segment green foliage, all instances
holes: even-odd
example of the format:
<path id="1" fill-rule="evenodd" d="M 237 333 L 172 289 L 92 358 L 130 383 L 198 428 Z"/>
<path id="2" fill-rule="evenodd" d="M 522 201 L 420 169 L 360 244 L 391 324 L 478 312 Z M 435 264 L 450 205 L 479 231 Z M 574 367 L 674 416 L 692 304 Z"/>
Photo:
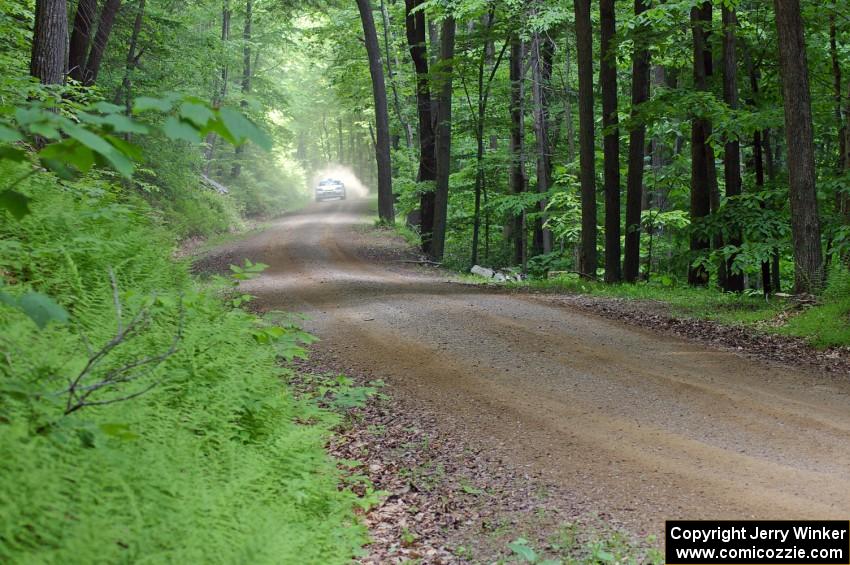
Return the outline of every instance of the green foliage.
<path id="1" fill-rule="evenodd" d="M 585 526 L 581 528 L 576 523 L 567 523 L 561 527 L 560 532 L 543 547 L 536 547 L 534 543 L 523 537 L 519 537 L 506 545 L 514 558 L 509 561 L 539 565 L 597 565 L 601 564 L 624 565 L 650 564 L 655 565 L 663 563 L 663 556 L 659 550 L 651 549 L 655 540 L 651 538 L 639 543 L 614 530 L 605 530 L 599 531 Z"/>
<path id="2" fill-rule="evenodd" d="M 276 363 L 292 351 L 258 339 L 268 324 L 221 300 L 222 286 L 200 288 L 189 276 L 187 266 L 170 260 L 173 237 L 151 221 L 152 211 L 145 201 L 109 181 L 92 177 L 66 182 L 60 191 L 51 175 L 37 172 L 16 188 L 31 199 L 31 213 L 21 220 L 0 222 L 0 274 L 5 281 L 0 312 L 0 495 L 0 560 L 7 562 L 156 562 L 347 563 L 365 538 L 351 511 L 358 497 L 338 487 L 341 477 L 322 447 L 334 418 L 290 396 L 280 378 L 291 372 Z M 134 376 L 92 393 L 89 404 L 65 416 L 69 383 L 83 373 L 82 386 L 93 386 L 117 373 Z M 141 312 L 147 312 L 134 334 L 103 355 L 88 373 L 86 368 L 117 334 L 120 323 L 128 329 Z M 296 326 L 279 327 L 270 341 L 309 340 Z M 129 368 L 168 349 L 175 342 L 175 352 L 133 374 Z M 26 171 L 28 164 L 0 164 L 4 177 Z M 34 324 L 65 311 L 68 323 Z M 312 425 L 295 424 L 309 417 Z"/>
<path id="3" fill-rule="evenodd" d="M 786 325 L 780 331 L 785 334 L 806 338 L 813 345 L 820 348 L 835 347 L 845 347 L 850 345 L 850 273 L 844 265 L 835 268 L 832 272 L 822 298 L 822 303 L 812 307 L 791 318 Z"/>

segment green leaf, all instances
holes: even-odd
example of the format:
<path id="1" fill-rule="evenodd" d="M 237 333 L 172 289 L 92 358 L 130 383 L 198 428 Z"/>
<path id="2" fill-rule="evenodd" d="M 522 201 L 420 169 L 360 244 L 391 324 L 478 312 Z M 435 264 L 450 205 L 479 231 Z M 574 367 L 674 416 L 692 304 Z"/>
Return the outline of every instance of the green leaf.
<path id="1" fill-rule="evenodd" d="M 27 293 L 19 298 L 0 292 L 0 302 L 4 303 L 20 310 L 33 320 L 40 329 L 43 329 L 49 322 L 66 323 L 69 319 L 67 312 L 50 297 L 40 293 L 31 291 Z"/>
<path id="2" fill-rule="evenodd" d="M 172 104 L 169 100 L 147 97 L 140 97 L 134 100 L 133 109 L 134 114 L 149 111 L 169 112 L 172 108 Z"/>
<path id="3" fill-rule="evenodd" d="M 79 172 L 84 173 L 90 170 L 95 160 L 93 152 L 90 149 L 74 139 L 67 139 L 62 142 L 48 145 L 39 152 L 38 155 L 43 164 L 48 168 L 55 171 L 59 169 L 58 173 L 61 177 L 69 164 L 73 165 Z"/>
<path id="4" fill-rule="evenodd" d="M 0 208 L 5 209 L 10 212 L 12 216 L 19 220 L 30 213 L 29 205 L 28 205 L 31 199 L 24 195 L 14 190 L 10 189 L 0 192 Z"/>
<path id="5" fill-rule="evenodd" d="M 138 161 L 142 159 L 143 155 L 141 148 L 118 137 L 106 135 L 103 137 L 108 141 L 121 153 L 130 159 Z"/>
<path id="6" fill-rule="evenodd" d="M 518 538 L 518 539 L 508 544 L 508 548 L 521 557 L 521 558 L 530 563 L 534 563 L 537 561 L 538 557 L 535 551 L 528 545 L 528 541 L 523 538 Z"/>
<path id="7" fill-rule="evenodd" d="M 214 118 L 214 113 L 205 105 L 188 102 L 182 104 L 180 111 L 180 115 L 201 128 L 205 127 L 210 120 Z"/>
<path id="8" fill-rule="evenodd" d="M 131 440 L 138 439 L 140 436 L 132 431 L 127 424 L 119 423 L 103 423 L 98 426 L 102 432 L 112 437 L 123 440 Z"/>
<path id="9" fill-rule="evenodd" d="M 73 125 L 67 125 L 62 129 L 69 135 L 101 156 L 117 171 L 124 176 L 128 177 L 132 176 L 133 168 L 132 162 L 119 152 L 115 147 L 102 137 L 84 128 Z"/>
<path id="10" fill-rule="evenodd" d="M 103 101 L 100 101 L 92 105 L 93 109 L 105 114 L 112 114 L 124 112 L 124 108 L 115 104 Z"/>
<path id="11" fill-rule="evenodd" d="M 15 147 L 9 146 L 0 146 L 0 159 L 9 160 L 15 162 L 22 162 L 26 160 L 26 152 L 21 149 Z"/>
<path id="12" fill-rule="evenodd" d="M 266 133 L 261 130 L 240 112 L 227 108 L 223 108 L 219 113 L 224 124 L 239 144 L 247 140 L 252 141 L 261 147 L 266 150 L 270 150 L 272 146 L 271 140 Z"/>
<path id="13" fill-rule="evenodd" d="M 122 133 L 131 133 L 146 134 L 150 131 L 146 126 L 131 119 L 121 114 L 110 114 L 103 118 L 102 124 L 110 126 L 115 132 Z"/>
<path id="14" fill-rule="evenodd" d="M 59 139 L 61 136 L 58 130 L 51 124 L 39 122 L 29 124 L 30 133 L 49 139 Z"/>
<path id="15" fill-rule="evenodd" d="M 232 134 L 221 119 L 217 118 L 209 122 L 202 130 L 202 135 L 205 136 L 210 133 L 216 133 L 227 142 L 235 145 L 239 142 Z"/>
<path id="16" fill-rule="evenodd" d="M 75 125 L 68 125 L 63 128 L 67 134 L 89 148 L 96 152 L 104 155 L 114 150 L 110 144 L 100 136 L 82 127 Z"/>
<path id="17" fill-rule="evenodd" d="M 162 129 L 166 136 L 173 140 L 184 140 L 193 143 L 198 143 L 200 140 L 200 134 L 198 130 L 191 125 L 172 116 L 166 119 Z"/>
<path id="18" fill-rule="evenodd" d="M 13 142 L 20 141 L 22 138 L 21 134 L 18 131 L 0 124 L 0 142 Z"/>

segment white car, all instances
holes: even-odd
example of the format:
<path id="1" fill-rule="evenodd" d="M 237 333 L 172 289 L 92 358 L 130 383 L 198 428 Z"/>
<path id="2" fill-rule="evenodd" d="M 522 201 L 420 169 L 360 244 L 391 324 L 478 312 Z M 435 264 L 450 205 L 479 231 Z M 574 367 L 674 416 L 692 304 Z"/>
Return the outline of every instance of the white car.
<path id="1" fill-rule="evenodd" d="M 324 179 L 318 183 L 315 194 L 316 201 L 319 202 L 329 199 L 337 199 L 346 200 L 346 189 L 344 183 L 338 180 L 332 179 Z"/>

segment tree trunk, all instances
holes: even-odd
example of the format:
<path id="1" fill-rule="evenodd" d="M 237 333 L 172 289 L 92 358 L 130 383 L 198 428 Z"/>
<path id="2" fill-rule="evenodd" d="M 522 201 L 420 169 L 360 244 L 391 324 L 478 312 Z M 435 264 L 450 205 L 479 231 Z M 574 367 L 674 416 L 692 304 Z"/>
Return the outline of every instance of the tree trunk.
<path id="1" fill-rule="evenodd" d="M 382 15 L 383 31 L 387 73 L 393 97 L 394 107 L 397 117 L 405 135 L 406 146 L 409 151 L 413 146 L 413 137 L 412 128 L 403 115 L 398 90 L 395 79 L 395 72 L 392 66 L 390 54 L 392 41 L 391 24 L 390 16 L 384 0 L 381 0 L 380 6 Z"/>
<path id="2" fill-rule="evenodd" d="M 127 115 L 131 114 L 132 94 L 132 72 L 138 65 L 142 52 L 137 52 L 138 44 L 138 40 L 141 30 L 145 8 L 145 0 L 139 0 L 135 17 L 133 29 L 129 44 L 125 67 L 125 71 L 121 86 L 118 89 L 115 96 L 115 103 L 118 104 L 123 100 Z"/>
<path id="3" fill-rule="evenodd" d="M 435 160 L 435 142 L 427 51 L 425 14 L 423 10 L 414 11 L 424 0 L 405 0 L 407 13 L 406 28 L 408 44 L 416 75 L 416 89 L 420 153 L 418 175 L 417 180 L 422 183 L 430 183 L 435 180 L 436 167 Z M 420 234 L 422 251 L 429 255 L 433 229 L 434 211 L 434 191 L 432 185 L 420 195 Z"/>
<path id="4" fill-rule="evenodd" d="M 704 122 L 704 129 L 706 158 L 705 162 L 707 171 L 710 208 L 710 214 L 718 214 L 721 204 L 714 146 L 708 141 L 713 134 L 713 125 L 710 119 L 706 118 Z M 710 91 L 714 69 L 713 51 L 710 42 L 712 32 L 713 14 L 712 2 L 708 0 L 702 3 L 700 7 L 700 16 L 702 24 L 704 53 L 703 60 L 705 67 L 705 86 L 703 90 Z M 718 284 L 720 288 L 725 288 L 727 276 L 726 262 L 721 259 L 718 263 Z M 712 239 L 712 245 L 714 249 L 722 249 L 724 245 L 722 233 L 716 233 Z"/>
<path id="5" fill-rule="evenodd" d="M 547 103 L 544 90 L 550 73 L 546 68 L 547 64 L 546 58 L 543 53 L 543 42 L 547 40 L 542 38 L 540 33 L 535 32 L 531 41 L 530 63 L 532 82 L 533 121 L 537 153 L 537 164 L 536 168 L 537 182 L 537 193 L 547 193 L 551 186 L 551 154 L 547 113 Z M 535 222 L 534 254 L 547 253 L 552 252 L 552 232 L 544 228 L 545 217 L 542 217 Z M 542 199 L 538 206 L 541 215 L 545 212 L 548 200 Z"/>
<path id="6" fill-rule="evenodd" d="M 621 254 L 620 239 L 620 177 L 619 154 L 619 128 L 617 94 L 616 46 L 614 42 L 616 31 L 615 0 L 600 0 L 601 31 L 600 68 L 600 84 L 602 95 L 603 126 L 605 215 L 605 283 L 619 283 L 621 279 L 620 258 Z"/>
<path id="7" fill-rule="evenodd" d="M 243 70 L 241 84 L 241 89 L 243 97 L 240 103 L 242 110 L 246 111 L 248 106 L 248 102 L 247 98 L 250 93 L 251 88 L 252 70 L 251 62 L 252 53 L 251 48 L 253 16 L 253 0 L 246 0 L 245 7 L 245 17 L 243 31 Z M 235 178 L 241 174 L 241 160 L 245 150 L 245 145 L 238 145 L 235 149 L 235 160 L 230 174 Z M 330 146 L 330 137 L 328 141 Z"/>
<path id="8" fill-rule="evenodd" d="M 707 139 L 710 134 L 710 125 L 704 117 L 695 117 L 692 122 L 691 143 L 692 162 L 691 177 L 690 215 L 692 223 L 696 223 L 709 215 L 711 210 L 711 195 L 707 145 Z M 707 91 L 705 34 L 704 25 L 708 24 L 703 18 L 703 12 L 698 6 L 691 9 L 691 18 L 693 41 L 693 60 L 694 86 L 696 90 Z M 689 265 L 688 282 L 692 285 L 704 286 L 708 284 L 709 275 L 706 267 Z M 706 237 L 693 233 L 690 238 L 690 248 L 694 257 L 703 251 L 710 248 L 710 242 Z"/>
<path id="9" fill-rule="evenodd" d="M 848 127 L 847 120 L 850 119 L 850 115 L 845 116 L 844 101 L 842 94 L 842 74 L 838 47 L 836 23 L 838 9 L 837 0 L 833 2 L 830 17 L 830 53 L 832 65 L 833 83 L 834 109 L 838 130 L 838 164 L 839 176 L 850 170 L 850 154 L 848 154 Z M 839 220 L 846 225 L 850 224 L 850 195 L 845 191 L 837 191 L 835 197 L 835 203 L 839 216 Z M 842 262 L 846 264 L 850 263 L 850 258 L 846 253 L 841 258 Z"/>
<path id="10" fill-rule="evenodd" d="M 86 64 L 83 83 L 88 86 L 95 84 L 98 76 L 100 67 L 111 32 L 116 17 L 121 4 L 121 0 L 107 0 L 102 8 L 98 25 Z"/>
<path id="11" fill-rule="evenodd" d="M 449 191 L 449 180 L 451 160 L 452 108 L 453 64 L 455 41 L 456 23 L 453 17 L 449 16 L 443 20 L 441 28 L 441 41 L 439 79 L 440 88 L 436 135 L 436 175 L 434 225 L 431 255 L 436 262 L 442 260 L 445 246 Z"/>
<path id="12" fill-rule="evenodd" d="M 567 145 L 567 159 L 569 163 L 573 162 L 576 154 L 575 143 L 575 136 L 573 116 L 572 105 L 573 92 L 571 88 L 571 57 L 568 40 L 565 40 L 564 51 L 564 74 L 565 78 L 564 99 L 564 108 L 566 129 Z"/>
<path id="13" fill-rule="evenodd" d="M 37 0 L 35 11 L 35 24 L 33 36 L 30 69 L 31 75 L 39 79 L 42 84 L 60 84 L 64 83 L 67 64 L 68 29 L 66 0 Z"/>
<path id="14" fill-rule="evenodd" d="M 579 86 L 579 114 L 580 130 L 579 134 L 580 148 L 581 210 L 582 219 L 581 242 L 578 265 L 578 271 L 585 277 L 595 279 L 598 265 L 597 248 L 597 211 L 595 179 L 595 151 L 592 32 L 590 0 L 575 0 L 574 4 Z"/>
<path id="15" fill-rule="evenodd" d="M 377 136 L 375 150 L 378 173 L 378 203 L 379 219 L 388 224 L 394 224 L 394 206 L 392 188 L 392 177 L 390 153 L 390 139 L 386 89 L 377 34 L 372 13 L 372 8 L 370 0 L 357 0 L 363 28 L 373 90 Z"/>
<path id="16" fill-rule="evenodd" d="M 226 61 L 224 61 L 220 71 L 220 78 L 221 84 L 216 86 L 212 102 L 213 106 L 220 107 L 227 95 L 229 79 L 229 69 Z M 230 0 L 223 0 L 221 15 L 221 33 L 220 37 L 224 47 L 229 40 L 231 15 Z M 210 175 L 212 165 L 215 155 L 218 138 L 217 134 L 212 132 L 207 135 L 206 142 L 207 146 L 206 155 L 205 174 Z M 307 156 L 306 145 L 303 152 L 306 160 Z"/>
<path id="17" fill-rule="evenodd" d="M 775 16 L 778 36 L 780 71 L 782 81 L 785 115 L 785 127 L 788 156 L 792 235 L 795 263 L 795 293 L 818 292 L 822 287 L 824 279 L 819 212 L 817 199 L 812 117 L 806 52 L 799 0 L 774 0 Z"/>
<path id="18" fill-rule="evenodd" d="M 524 124 L 523 47 L 522 42 L 518 34 L 511 34 L 510 71 L 511 92 L 510 109 L 510 152 L 511 156 L 510 175 L 510 183 L 511 193 L 515 196 L 519 196 L 527 190 L 527 181 L 525 167 Z M 522 265 L 524 270 L 527 261 L 525 239 L 525 211 L 514 216 L 510 225 L 510 233 L 513 245 L 513 260 L 515 264 Z"/>
<path id="19" fill-rule="evenodd" d="M 767 131 L 755 130 L 753 134 L 753 165 L 755 176 L 756 187 L 760 190 L 764 190 L 765 180 L 764 135 Z M 759 70 L 748 56 L 747 65 L 749 70 L 750 90 L 752 97 L 749 101 L 750 105 L 755 107 L 758 102 L 759 86 Z M 761 266 L 761 274 L 762 290 L 767 297 L 779 289 L 775 288 L 771 276 L 771 260 L 763 260 Z M 765 208 L 765 204 L 763 201 L 760 207 Z"/>
<path id="20" fill-rule="evenodd" d="M 724 100 L 730 109 L 737 110 L 739 105 L 737 77 L 737 56 L 736 51 L 737 15 L 734 9 L 727 8 L 725 3 L 722 7 L 723 34 L 723 88 Z M 724 155 L 725 194 L 727 199 L 739 196 L 742 191 L 740 148 L 738 139 L 734 137 L 726 140 Z M 743 272 L 734 273 L 733 269 L 734 255 L 728 259 L 726 267 L 726 277 L 724 289 L 728 292 L 742 292 L 744 288 L 744 279 Z M 735 246 L 740 246 L 742 242 L 739 228 L 736 226 L 731 230 L 732 234 L 728 244 Z M 734 206 L 734 200 L 727 204 Z"/>
<path id="21" fill-rule="evenodd" d="M 495 62 L 491 64 L 489 75 L 485 83 L 485 65 L 488 60 L 488 41 L 485 41 L 482 47 L 478 70 L 478 91 L 476 129 L 476 140 L 477 144 L 476 161 L 475 194 L 473 235 L 472 248 L 472 265 L 478 264 L 478 253 L 481 217 L 481 201 L 483 196 L 486 206 L 486 178 L 483 162 L 485 151 L 485 131 L 487 108 L 489 100 L 489 95 L 493 80 L 502 60 L 507 45 L 503 48 Z M 491 12 L 484 20 L 485 33 L 489 36 L 492 26 L 493 16 Z M 489 233 L 485 233 L 485 259 L 489 252 Z"/>
<path id="22" fill-rule="evenodd" d="M 84 80 L 86 66 L 86 59 L 91 41 L 91 34 L 97 11 L 97 0 L 79 0 L 76 11 L 70 40 L 68 66 L 70 77 L 79 82 Z"/>
<path id="23" fill-rule="evenodd" d="M 833 3 L 829 18 L 830 57 L 832 66 L 833 84 L 834 111 L 838 129 L 838 165 L 839 171 L 847 168 L 847 164 L 845 160 L 846 154 L 846 129 L 843 117 L 842 75 L 838 49 L 836 21 L 838 8 L 836 0 Z"/>

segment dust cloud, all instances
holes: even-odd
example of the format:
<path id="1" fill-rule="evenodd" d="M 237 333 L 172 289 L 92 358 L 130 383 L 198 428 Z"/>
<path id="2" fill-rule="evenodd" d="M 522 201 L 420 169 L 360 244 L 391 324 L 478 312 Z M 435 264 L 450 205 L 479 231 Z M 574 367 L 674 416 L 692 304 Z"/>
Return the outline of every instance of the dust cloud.
<path id="1" fill-rule="evenodd" d="M 317 171 L 312 175 L 311 182 L 311 187 L 315 187 L 321 180 L 328 179 L 333 179 L 338 180 L 344 183 L 349 197 L 364 198 L 368 196 L 369 190 L 358 178 L 350 168 L 346 166 L 333 164 L 335 165 L 329 165 Z"/>

